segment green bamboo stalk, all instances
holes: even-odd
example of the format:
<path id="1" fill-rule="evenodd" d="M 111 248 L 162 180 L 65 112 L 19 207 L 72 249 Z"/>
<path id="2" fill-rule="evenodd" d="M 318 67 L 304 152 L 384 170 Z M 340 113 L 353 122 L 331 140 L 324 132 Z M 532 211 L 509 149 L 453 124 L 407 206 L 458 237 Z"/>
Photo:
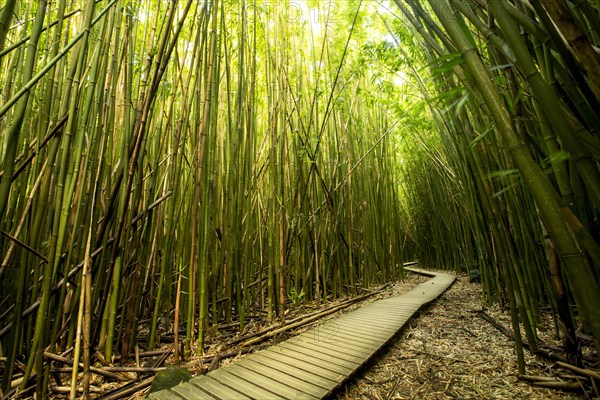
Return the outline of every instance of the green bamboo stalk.
<path id="1" fill-rule="evenodd" d="M 519 64 L 536 97 L 545 111 L 546 116 L 556 131 L 568 150 L 577 162 L 579 166 L 578 168 L 589 186 L 588 190 L 595 202 L 600 201 L 600 182 L 597 169 L 593 164 L 589 154 L 573 135 L 573 128 L 568 125 L 568 119 L 562 112 L 563 109 L 557 96 L 544 81 L 542 76 L 535 66 L 526 48 L 517 32 L 511 29 L 517 29 L 515 24 L 509 19 L 503 17 L 504 15 L 502 6 L 498 7 L 497 3 L 490 8 L 498 15 L 497 19 L 508 41 L 515 51 L 516 56 L 519 60 Z"/>
<path id="2" fill-rule="evenodd" d="M 16 109 L 13 115 L 13 119 L 7 133 L 5 148 L 3 156 L 3 175 L 0 179 L 0 219 L 4 218 L 14 169 L 15 169 L 15 158 L 24 121 L 30 109 L 29 100 L 30 96 L 28 91 L 18 104 Z M 33 74 L 36 63 L 38 50 L 37 47 L 42 30 L 45 13 L 46 1 L 40 1 L 38 5 L 36 16 L 30 40 L 28 45 L 23 76 L 23 81 L 29 81 Z M 2 21 L 2 25 L 0 25 L 0 45 L 3 43 L 10 20 L 15 5 L 12 1 L 7 3 L 0 21 Z M 11 12 L 9 16 L 4 15 L 7 12 Z"/>
<path id="3" fill-rule="evenodd" d="M 598 100 L 600 100 L 600 61 L 600 57 L 594 49 L 588 37 L 575 22 L 569 8 L 562 2 L 556 2 L 545 0 L 539 1 L 544 7 L 556 25 L 557 25 L 570 49 L 578 59 L 581 66 L 586 73 L 590 86 Z"/>
<path id="4" fill-rule="evenodd" d="M 2 10 L 2 14 L 0 16 L 0 51 L 4 50 L 5 43 L 8 32 L 10 28 L 10 24 L 12 20 L 15 8 L 16 8 L 17 0 L 7 0 Z"/>
<path id="5" fill-rule="evenodd" d="M 214 102 L 215 97 L 214 92 L 217 88 L 218 80 L 216 79 L 215 66 L 218 51 L 217 46 L 218 8 L 217 1 L 211 5 L 211 27 L 210 38 L 208 44 L 208 52 L 205 69 L 204 82 L 204 91 L 203 112 L 201 125 L 197 125 L 200 142 L 197 152 L 196 182 L 199 182 L 202 175 L 206 175 L 204 182 L 205 200 L 204 204 L 207 204 L 206 200 L 209 194 L 208 183 L 209 169 L 205 167 L 205 162 L 207 150 L 207 137 L 212 131 L 209 125 L 216 117 Z M 208 277 L 208 258 L 206 254 L 208 247 L 207 247 L 209 220 L 208 209 L 205 209 L 205 213 L 203 216 L 203 232 L 201 244 L 199 267 L 199 283 L 200 287 L 199 300 L 198 334 L 198 351 L 202 353 L 206 332 L 208 301 L 207 285 Z"/>
<path id="6" fill-rule="evenodd" d="M 557 195 L 545 176 L 529 155 L 527 149 L 519 139 L 513 128 L 508 114 L 499 96 L 495 91 L 484 67 L 476 51 L 473 47 L 453 16 L 447 2 L 430 2 L 431 6 L 462 54 L 465 68 L 472 76 L 475 84 L 488 107 L 511 157 L 519 171 L 525 184 L 538 205 L 542 217 L 564 263 L 564 268 L 571 284 L 576 301 L 585 319 L 588 323 L 595 337 L 600 337 L 600 319 L 597 315 L 600 309 L 600 299 L 591 298 L 583 293 L 598 293 L 598 285 L 585 258 L 562 215 Z"/>

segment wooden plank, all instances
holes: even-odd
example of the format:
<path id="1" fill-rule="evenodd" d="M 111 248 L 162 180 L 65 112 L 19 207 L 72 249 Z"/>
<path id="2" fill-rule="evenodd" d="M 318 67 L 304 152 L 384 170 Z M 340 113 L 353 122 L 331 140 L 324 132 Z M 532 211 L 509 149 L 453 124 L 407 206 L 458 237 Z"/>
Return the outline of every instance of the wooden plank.
<path id="1" fill-rule="evenodd" d="M 251 398 L 243 394 L 243 392 L 237 391 L 231 388 L 208 376 L 202 375 L 192 379 L 187 382 L 192 385 L 200 388 L 209 393 L 213 396 L 220 399 L 249 399 Z"/>
<path id="2" fill-rule="evenodd" d="M 366 331 L 370 331 L 376 334 L 387 336 L 392 331 L 396 330 L 396 324 L 381 323 L 380 321 L 370 321 L 366 320 L 359 316 L 349 316 L 341 319 L 337 322 L 338 326 L 351 326 L 354 328 L 360 327 L 362 329 Z"/>
<path id="3" fill-rule="evenodd" d="M 371 314 L 379 312 L 385 312 L 387 307 L 388 307 L 392 304 L 397 304 L 390 301 L 386 302 L 386 300 L 380 300 L 376 303 L 372 303 L 372 305 L 361 308 L 354 311 L 345 315 L 356 314 Z"/>
<path id="4" fill-rule="evenodd" d="M 372 309 L 370 312 L 373 313 L 377 311 L 385 313 L 393 313 L 390 315 L 399 315 L 397 314 L 405 315 L 409 315 L 415 312 L 419 307 L 411 304 L 409 305 L 403 303 L 399 303 L 390 301 L 390 302 L 380 304 L 377 308 Z"/>
<path id="5" fill-rule="evenodd" d="M 360 320 L 364 324 L 369 325 L 380 326 L 384 326 L 392 327 L 400 321 L 401 321 L 409 317 L 415 313 L 396 313 L 393 311 L 386 311 L 385 314 L 383 313 L 375 315 L 374 313 L 358 313 L 351 316 L 343 319 L 342 321 L 348 319 L 356 319 Z"/>
<path id="6" fill-rule="evenodd" d="M 257 353 L 256 356 L 258 357 L 269 360 L 269 362 L 275 362 L 297 367 L 297 368 L 334 382 L 338 384 L 343 381 L 343 380 L 349 371 L 341 372 L 337 372 L 329 370 L 330 365 L 326 364 L 324 367 L 317 364 L 308 362 L 300 359 L 301 358 L 294 358 L 285 353 L 275 352 L 268 350 Z"/>
<path id="7" fill-rule="evenodd" d="M 406 318 L 411 316 L 418 310 L 412 307 L 408 308 L 399 306 L 393 303 L 389 303 L 391 304 L 383 305 L 379 308 L 354 314 L 355 315 L 363 317 L 370 317 L 383 320 L 389 319 Z"/>
<path id="8" fill-rule="evenodd" d="M 337 331 L 327 331 L 329 330 L 321 331 L 318 329 L 314 329 L 314 334 L 310 335 L 303 335 L 290 339 L 291 342 L 301 342 L 310 341 L 316 344 L 323 342 L 328 343 L 335 343 L 340 339 L 337 339 L 341 336 L 345 336 L 345 332 L 348 330 L 343 330 L 336 326 Z M 379 341 L 376 339 L 382 340 L 382 338 L 366 337 L 355 336 L 355 340 L 358 346 L 365 348 L 372 348 Z"/>
<path id="9" fill-rule="evenodd" d="M 227 366 L 211 372 L 206 376 L 210 376 L 213 379 L 236 390 L 241 391 L 251 398 L 256 400 L 269 399 L 280 400 L 284 399 L 283 397 L 268 391 L 256 385 L 228 372 Z"/>
<path id="10" fill-rule="evenodd" d="M 401 316 L 410 317 L 420 309 L 420 306 L 416 306 L 412 305 L 408 306 L 405 304 L 399 304 L 394 302 L 390 302 L 381 306 L 381 310 L 385 310 L 385 312 L 389 313 L 395 316 Z"/>
<path id="11" fill-rule="evenodd" d="M 347 329 L 358 330 L 370 331 L 376 334 L 380 331 L 384 336 L 388 336 L 397 331 L 399 326 L 404 323 L 409 319 L 404 317 L 396 320 L 392 322 L 384 322 L 376 320 L 368 320 L 359 316 L 354 317 L 350 318 L 340 321 L 339 325 L 344 325 Z"/>
<path id="12" fill-rule="evenodd" d="M 346 354 L 356 354 L 360 353 L 364 360 L 367 358 L 380 348 L 383 343 L 377 343 L 371 342 L 370 345 L 360 343 L 350 338 L 347 338 L 341 335 L 336 337 L 336 342 L 326 343 L 329 348 L 335 348 L 342 352 Z"/>
<path id="13" fill-rule="evenodd" d="M 397 315 L 387 315 L 387 316 L 374 315 L 371 313 L 366 312 L 362 313 L 351 314 L 346 316 L 340 319 L 340 321 L 351 320 L 362 320 L 364 325 L 383 326 L 387 326 L 391 327 L 400 319 L 411 317 L 410 316 L 415 313 L 397 313 Z M 388 314 L 392 313 L 393 314 L 394 312 L 387 311 Z"/>
<path id="14" fill-rule="evenodd" d="M 352 349 L 346 349 L 342 346 L 336 343 L 330 343 L 322 341 L 317 343 L 311 340 L 306 341 L 287 341 L 281 344 L 285 347 L 293 346 L 311 350 L 321 354 L 325 354 L 342 359 L 353 362 L 360 365 L 364 360 L 365 357 L 371 354 L 368 350 L 360 348 Z"/>
<path id="15" fill-rule="evenodd" d="M 340 329 L 347 333 L 358 337 L 371 338 L 382 340 L 386 340 L 397 332 L 398 328 L 390 328 L 370 326 L 364 326 L 357 327 L 357 321 L 348 321 L 340 324 Z"/>
<path id="16" fill-rule="evenodd" d="M 316 385 L 310 382 L 281 371 L 273 367 L 258 362 L 252 357 L 247 357 L 237 361 L 235 365 L 240 366 L 264 376 L 270 380 L 278 382 L 288 386 L 300 392 L 305 393 L 318 399 L 324 397 L 329 391 L 328 389 Z"/>
<path id="17" fill-rule="evenodd" d="M 197 387 L 186 382 L 177 385 L 170 389 L 171 391 L 176 393 L 183 398 L 187 400 L 213 400 L 218 399 L 201 390 Z"/>
<path id="18" fill-rule="evenodd" d="M 158 391 L 149 394 L 148 397 L 150 400 L 167 400 L 182 399 L 184 398 L 178 395 L 178 394 L 167 389 L 166 389 Z"/>
<path id="19" fill-rule="evenodd" d="M 398 307 L 402 307 L 408 310 L 415 310 L 421 307 L 422 305 L 421 303 L 411 300 L 411 296 L 405 293 L 404 295 L 396 297 L 380 300 L 385 304 L 392 304 Z"/>
<path id="20" fill-rule="evenodd" d="M 310 342 L 287 342 L 287 341 L 281 344 L 282 346 L 287 347 L 306 349 L 314 352 L 335 357 L 352 362 L 357 365 L 361 365 L 367 356 L 371 355 L 371 352 L 363 349 L 355 349 L 355 351 L 345 349 L 338 345 L 334 344 L 321 342 L 318 346 Z M 349 350 L 352 354 L 348 354 Z"/>
<path id="21" fill-rule="evenodd" d="M 298 346 L 285 342 L 277 346 L 278 348 L 282 348 L 297 352 L 317 359 L 321 359 L 329 363 L 343 367 L 348 368 L 350 372 L 357 368 L 360 365 L 361 361 L 356 360 L 352 361 L 340 358 L 339 353 L 337 356 L 328 354 L 323 352 L 319 350 L 315 350 L 307 347 Z"/>
<path id="22" fill-rule="evenodd" d="M 363 325 L 366 327 L 374 327 L 386 329 L 391 329 L 395 328 L 398 322 L 410 317 L 406 315 L 400 315 L 385 319 L 377 317 L 370 316 L 369 314 L 356 314 L 343 318 L 338 322 L 341 323 L 347 321 L 356 321 L 357 324 Z"/>
<path id="23" fill-rule="evenodd" d="M 269 367 L 277 369 L 277 370 L 305 381 L 313 384 L 324 389 L 329 390 L 333 387 L 337 386 L 338 382 L 334 380 L 322 376 L 318 374 L 319 370 L 318 368 L 313 368 L 312 372 L 302 368 L 297 364 L 291 364 L 269 358 L 257 353 L 252 356 L 251 360 Z"/>
<path id="24" fill-rule="evenodd" d="M 348 338 L 344 331 L 340 330 L 327 336 L 317 336 L 313 337 L 309 336 L 297 337 L 289 340 L 292 343 L 299 343 L 310 342 L 319 345 L 323 343 L 326 344 L 351 343 L 353 347 L 361 348 L 367 350 L 371 350 L 380 346 L 381 339 L 376 340 L 375 338 L 365 339 L 367 338 L 355 338 L 357 337 Z"/>
<path id="25" fill-rule="evenodd" d="M 271 392 L 276 393 L 286 399 L 317 399 L 317 397 L 293 388 L 254 371 L 238 365 L 243 359 L 236 362 L 237 363 L 230 364 L 226 367 L 228 372 Z"/>
<path id="26" fill-rule="evenodd" d="M 295 340 L 290 340 L 291 343 L 309 343 L 315 345 L 322 346 L 329 348 L 333 345 L 338 343 L 347 341 L 346 335 L 340 329 L 340 331 L 327 335 L 308 336 L 293 338 Z M 366 350 L 371 350 L 375 346 L 377 346 L 375 338 L 365 339 L 367 338 L 355 338 L 353 342 L 353 346 L 359 348 Z M 384 339 L 379 338 L 380 341 Z"/>
<path id="27" fill-rule="evenodd" d="M 293 340 L 290 340 L 289 343 L 303 346 L 310 346 L 317 350 L 334 350 L 340 353 L 339 357 L 351 360 L 353 358 L 349 358 L 345 355 L 349 355 L 359 360 L 364 357 L 364 355 L 369 354 L 377 345 L 372 342 L 368 343 L 363 343 L 355 341 L 351 341 L 338 334 L 338 335 L 320 339 L 321 340 L 315 340 L 315 338 L 309 337 L 298 337 Z M 362 353 L 362 355 L 357 355 L 357 353 Z M 338 353 L 329 353 L 335 355 Z"/>
<path id="28" fill-rule="evenodd" d="M 398 323 L 410 317 L 413 313 L 409 315 L 407 314 L 404 315 L 402 314 L 391 316 L 375 315 L 368 313 L 359 314 L 353 315 L 353 318 L 359 318 L 366 324 L 370 324 L 386 326 L 393 326 Z"/>
<path id="29" fill-rule="evenodd" d="M 396 319 L 399 317 L 407 317 L 413 314 L 415 312 L 410 309 L 404 309 L 396 308 L 392 303 L 387 305 L 368 310 L 358 310 L 356 313 L 348 314 L 352 316 L 357 316 L 366 317 L 369 319 L 374 319 L 380 321 L 391 321 Z"/>
<path id="30" fill-rule="evenodd" d="M 355 324 L 345 324 L 340 326 L 340 332 L 345 334 L 347 336 L 351 336 L 364 341 L 375 342 L 382 342 L 387 340 L 394 335 L 397 329 L 390 329 L 385 331 L 385 334 L 380 330 L 374 327 L 359 327 Z"/>
<path id="31" fill-rule="evenodd" d="M 327 370 L 344 375 L 349 375 L 356 367 L 355 363 L 343 364 L 346 362 L 338 359 L 334 360 L 337 362 L 331 362 L 327 357 L 323 357 L 319 354 L 313 355 L 290 348 L 284 348 L 277 346 L 271 346 L 266 352 L 266 356 L 271 357 L 271 354 L 278 356 L 289 358 L 317 366 L 322 370 Z"/>
<path id="32" fill-rule="evenodd" d="M 413 311 L 417 309 L 423 305 L 421 303 L 415 302 L 410 301 L 410 296 L 403 295 L 403 296 L 394 297 L 380 300 L 379 302 L 374 304 L 379 308 L 384 309 L 390 307 L 390 306 L 398 309 L 399 310 Z M 406 298 L 403 297 L 406 296 Z"/>
<path id="33" fill-rule="evenodd" d="M 394 335 L 390 335 L 386 338 L 374 337 L 369 338 L 346 330 L 341 330 L 336 336 L 344 340 L 351 341 L 354 343 L 364 344 L 368 344 L 375 348 L 379 348 L 388 340 Z"/>
<path id="34" fill-rule="evenodd" d="M 352 337 L 358 339 L 364 340 L 368 340 L 373 343 L 384 343 L 396 333 L 397 329 L 386 331 L 384 335 L 380 332 L 375 332 L 374 330 L 366 329 L 359 331 L 356 328 L 356 326 L 343 326 L 344 329 L 341 332 L 347 337 Z"/>
<path id="35" fill-rule="evenodd" d="M 381 322 L 390 321 L 395 321 L 399 318 L 405 318 L 409 317 L 413 315 L 415 311 L 408 309 L 405 310 L 401 309 L 395 309 L 392 307 L 387 307 L 382 309 L 362 310 L 351 315 L 354 317 L 359 317 L 364 318 L 368 320 L 372 320 Z"/>
<path id="36" fill-rule="evenodd" d="M 379 333 L 382 336 L 388 336 L 392 331 L 396 331 L 398 324 L 403 322 L 404 318 L 398 318 L 394 321 L 383 321 L 375 319 L 368 319 L 361 316 L 352 316 L 341 320 L 338 322 L 338 326 L 344 326 L 348 329 L 370 331 L 375 334 Z"/>

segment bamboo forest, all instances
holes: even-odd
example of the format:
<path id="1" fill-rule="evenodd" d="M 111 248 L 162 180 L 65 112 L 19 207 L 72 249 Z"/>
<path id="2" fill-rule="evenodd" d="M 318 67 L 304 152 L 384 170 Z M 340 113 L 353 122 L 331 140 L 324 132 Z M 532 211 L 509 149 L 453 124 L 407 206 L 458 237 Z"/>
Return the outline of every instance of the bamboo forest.
<path id="1" fill-rule="evenodd" d="M 510 362 L 519 377 L 527 375 L 530 355 L 546 355 L 542 332 L 557 340 L 551 354 L 586 375 L 579 395 L 599 396 L 600 290 L 600 0 L 2 0 L 0 4 L 0 398 L 125 398 L 149 386 L 152 376 L 163 367 L 193 362 L 216 368 L 222 358 L 240 356 L 263 331 L 273 337 L 306 315 L 361 300 L 407 278 L 408 264 L 476 279 L 478 309 L 498 309 L 508 319 Z M 101 382 L 124 383 L 135 389 L 104 397 Z M 144 371 L 142 353 L 165 358 Z"/>

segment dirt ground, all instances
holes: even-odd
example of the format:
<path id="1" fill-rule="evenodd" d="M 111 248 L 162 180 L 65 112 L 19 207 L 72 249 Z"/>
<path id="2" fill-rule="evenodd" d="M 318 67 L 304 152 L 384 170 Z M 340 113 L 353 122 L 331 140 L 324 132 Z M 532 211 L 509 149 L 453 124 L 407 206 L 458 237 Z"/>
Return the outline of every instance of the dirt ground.
<path id="1" fill-rule="evenodd" d="M 539 387 L 519 379 L 513 343 L 476 312 L 482 308 L 481 285 L 470 283 L 467 276 L 459 276 L 453 286 L 439 299 L 423 311 L 418 317 L 411 320 L 399 335 L 358 373 L 353 379 L 338 390 L 334 397 L 338 400 L 363 399 L 374 400 L 411 399 L 593 399 L 593 393 L 585 395 L 583 391 L 564 391 Z M 555 367 L 553 363 L 533 356 L 526 351 L 526 375 L 543 376 L 552 379 L 569 379 L 569 372 Z M 510 328 L 509 316 L 493 308 L 486 312 Z"/>

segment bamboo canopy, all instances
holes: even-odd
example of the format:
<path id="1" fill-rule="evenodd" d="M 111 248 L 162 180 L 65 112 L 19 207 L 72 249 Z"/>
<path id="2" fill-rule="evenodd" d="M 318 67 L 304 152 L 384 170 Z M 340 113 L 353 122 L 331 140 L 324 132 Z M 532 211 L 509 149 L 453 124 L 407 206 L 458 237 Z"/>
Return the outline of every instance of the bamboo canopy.
<path id="1" fill-rule="evenodd" d="M 570 362 L 580 361 L 576 330 L 590 334 L 600 350 L 600 3 L 592 0 L 525 1 L 447 0 L 341 1 L 184 0 L 158 1 L 9 0 L 0 5 L 0 350 L 3 393 L 20 378 L 21 390 L 34 381 L 38 396 L 44 395 L 52 378 L 44 352 L 69 353 L 74 360 L 71 397 L 76 397 L 79 372 L 84 374 L 83 395 L 89 394 L 89 372 L 96 353 L 109 361 L 131 357 L 136 344 L 155 349 L 161 332 L 173 332 L 177 353 L 201 354 L 206 337 L 217 337 L 219 324 L 236 322 L 243 333 L 250 318 L 284 322 L 288 308 L 360 294 L 361 289 L 403 278 L 402 262 L 418 259 L 420 265 L 463 272 L 482 271 L 484 303 L 498 303 L 511 311 L 518 366 L 524 374 L 522 341 L 535 353 L 541 308 L 550 308 Z"/>

